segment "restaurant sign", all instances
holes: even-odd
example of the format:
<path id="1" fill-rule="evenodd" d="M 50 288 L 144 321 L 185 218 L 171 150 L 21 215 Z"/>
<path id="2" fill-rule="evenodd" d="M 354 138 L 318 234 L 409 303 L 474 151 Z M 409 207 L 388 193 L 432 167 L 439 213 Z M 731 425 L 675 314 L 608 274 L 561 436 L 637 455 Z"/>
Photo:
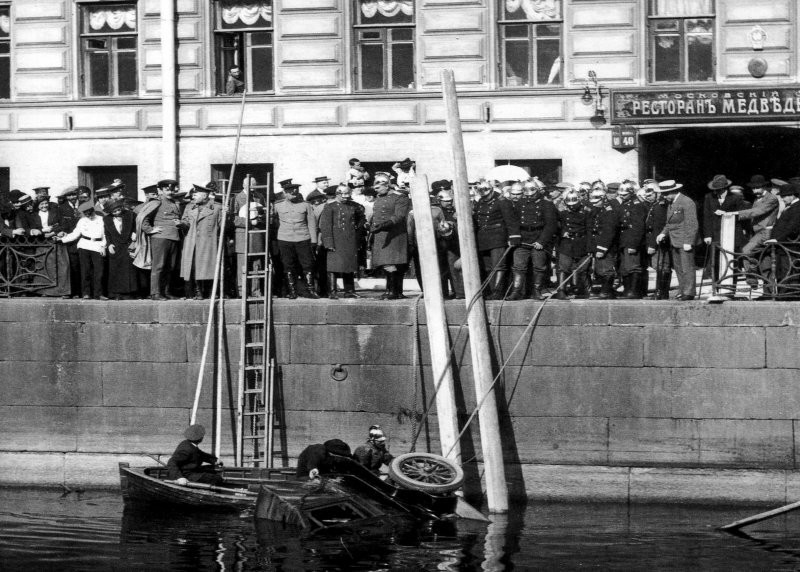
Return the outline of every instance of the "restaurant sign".
<path id="1" fill-rule="evenodd" d="M 611 124 L 641 124 L 674 123 L 781 121 L 795 121 L 800 119 L 800 88 L 775 87 L 777 88 L 743 88 L 727 89 L 692 89 L 650 90 L 610 90 Z"/>

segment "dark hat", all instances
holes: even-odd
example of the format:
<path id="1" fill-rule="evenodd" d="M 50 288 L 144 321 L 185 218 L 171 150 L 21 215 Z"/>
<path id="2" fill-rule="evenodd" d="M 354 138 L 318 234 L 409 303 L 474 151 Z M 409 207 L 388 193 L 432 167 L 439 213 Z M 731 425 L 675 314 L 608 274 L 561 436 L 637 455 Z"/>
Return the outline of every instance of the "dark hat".
<path id="1" fill-rule="evenodd" d="M 160 189 L 160 187 L 165 187 L 169 185 L 178 185 L 177 181 L 173 179 L 165 179 L 158 181 L 157 185 Z"/>
<path id="2" fill-rule="evenodd" d="M 326 199 L 326 195 L 320 192 L 320 191 L 316 189 L 307 195 L 306 200 L 308 202 L 312 202 L 320 199 L 324 200 Z"/>
<path id="3" fill-rule="evenodd" d="M 431 183 L 431 191 L 434 193 L 446 189 L 452 189 L 452 182 L 448 180 L 438 180 Z"/>
<path id="4" fill-rule="evenodd" d="M 607 190 L 616 191 L 618 190 L 620 186 L 620 182 L 611 182 L 606 185 Z"/>
<path id="5" fill-rule="evenodd" d="M 141 189 L 143 193 L 148 194 L 153 193 L 157 193 L 158 191 L 158 187 L 156 184 L 152 184 L 144 187 Z"/>
<path id="6" fill-rule="evenodd" d="M 110 195 L 111 189 L 108 187 L 102 187 L 94 190 L 94 196 L 97 198 L 102 198 L 107 196 Z"/>
<path id="7" fill-rule="evenodd" d="M 104 211 L 107 213 L 113 213 L 115 210 L 124 208 L 124 201 L 120 199 L 116 199 L 108 202 L 104 207 Z"/>
<path id="8" fill-rule="evenodd" d="M 361 192 L 362 195 L 367 196 L 376 196 L 377 194 L 373 187 L 369 186 L 371 187 L 364 187 Z"/>
<path id="9" fill-rule="evenodd" d="M 18 202 L 23 196 L 27 196 L 21 190 L 17 189 L 14 189 L 9 192 L 9 199 L 13 202 Z"/>
<path id="10" fill-rule="evenodd" d="M 27 205 L 32 203 L 33 201 L 32 197 L 30 195 L 24 194 L 20 197 L 18 201 L 17 201 L 20 206 L 27 206 Z"/>
<path id="11" fill-rule="evenodd" d="M 768 183 L 764 176 L 758 174 L 751 177 L 751 180 L 746 185 L 752 188 L 758 188 L 763 187 Z"/>
<path id="12" fill-rule="evenodd" d="M 114 182 L 107 186 L 109 190 L 109 192 L 112 192 L 123 189 L 125 188 L 125 184 L 120 181 L 118 182 Z"/>
<path id="13" fill-rule="evenodd" d="M 332 439 L 324 442 L 323 444 L 326 450 L 330 453 L 341 456 L 350 457 L 351 455 L 351 451 L 350 447 L 346 443 L 339 439 Z"/>
<path id="14" fill-rule="evenodd" d="M 327 196 L 335 196 L 336 192 L 337 186 L 329 186 L 324 190 L 324 194 Z"/>
<path id="15" fill-rule="evenodd" d="M 300 184 L 291 183 L 289 183 L 285 185 L 282 185 L 284 192 L 292 192 L 296 191 L 300 188 Z"/>
<path id="16" fill-rule="evenodd" d="M 205 429 L 203 425 L 199 424 L 193 424 L 186 428 L 184 432 L 184 436 L 187 440 L 194 441 L 199 441 L 203 439 L 205 435 Z"/>
<path id="17" fill-rule="evenodd" d="M 90 200 L 83 203 L 82 203 L 78 206 L 78 210 L 83 213 L 90 211 L 95 209 L 95 205 L 93 201 Z"/>
<path id="18" fill-rule="evenodd" d="M 62 191 L 59 196 L 67 196 L 73 194 L 77 195 L 79 187 L 75 186 L 69 186 L 62 190 Z"/>
<path id="19" fill-rule="evenodd" d="M 319 176 L 321 177 L 316 177 L 314 180 L 315 183 L 317 183 L 330 180 L 329 177 L 325 176 Z"/>
<path id="20" fill-rule="evenodd" d="M 211 191 L 215 191 L 219 190 L 219 186 L 217 182 L 218 181 L 213 180 L 208 182 L 205 186 L 207 188 L 213 190 Z"/>
<path id="21" fill-rule="evenodd" d="M 34 199 L 37 204 L 37 205 L 42 202 L 49 202 L 50 198 L 49 194 L 45 194 L 43 195 L 39 195 Z"/>
<path id="22" fill-rule="evenodd" d="M 732 181 L 728 179 L 723 175 L 716 175 L 711 182 L 708 183 L 708 188 L 712 190 L 721 190 L 726 188 L 732 184 Z"/>
<path id="23" fill-rule="evenodd" d="M 406 158 L 400 162 L 399 165 L 401 169 L 408 169 L 412 167 L 413 165 L 413 160 L 412 162 L 410 158 Z"/>
<path id="24" fill-rule="evenodd" d="M 213 189 L 210 189 L 210 188 L 195 184 L 193 184 L 192 187 L 192 192 L 207 192 L 205 193 L 217 192 Z"/>
<path id="25" fill-rule="evenodd" d="M 42 186 L 41 187 L 37 187 L 33 189 L 34 192 L 38 194 L 44 192 L 48 192 L 50 187 Z"/>
<path id="26" fill-rule="evenodd" d="M 794 195 L 796 196 L 800 194 L 800 185 L 793 183 L 787 183 L 780 186 L 779 193 L 780 197 Z"/>
<path id="27" fill-rule="evenodd" d="M 84 185 L 79 185 L 77 188 L 79 194 L 82 193 L 87 193 L 87 194 L 91 193 L 91 192 L 90 188 Z"/>
<path id="28" fill-rule="evenodd" d="M 287 186 L 292 184 L 292 178 L 288 178 L 288 179 L 283 180 L 278 183 L 282 188 L 285 188 Z"/>

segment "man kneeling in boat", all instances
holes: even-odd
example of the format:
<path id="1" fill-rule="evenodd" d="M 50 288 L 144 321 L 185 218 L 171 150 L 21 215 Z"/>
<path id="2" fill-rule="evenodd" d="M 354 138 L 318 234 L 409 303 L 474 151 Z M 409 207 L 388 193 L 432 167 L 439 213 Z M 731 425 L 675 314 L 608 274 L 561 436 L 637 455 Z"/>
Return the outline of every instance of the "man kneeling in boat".
<path id="1" fill-rule="evenodd" d="M 214 466 L 217 462 L 217 457 L 199 449 L 199 443 L 204 439 L 205 429 L 200 423 L 188 426 L 184 433 L 185 440 L 178 445 L 167 465 L 169 479 L 175 480 L 176 484 L 184 486 L 190 482 L 217 485 L 223 483 L 223 477 L 217 473 Z"/>
<path id="2" fill-rule="evenodd" d="M 303 450 L 299 456 L 296 473 L 297 477 L 308 476 L 309 479 L 316 479 L 322 474 L 337 472 L 337 465 L 353 462 L 350 447 L 344 442 L 338 439 L 332 439 L 320 444 L 316 444 L 310 445 Z"/>
<path id="3" fill-rule="evenodd" d="M 368 438 L 365 445 L 358 446 L 353 455 L 354 459 L 377 475 L 380 475 L 380 469 L 382 465 L 389 465 L 394 457 L 387 451 L 385 434 L 379 425 L 372 425 L 369 430 Z"/>

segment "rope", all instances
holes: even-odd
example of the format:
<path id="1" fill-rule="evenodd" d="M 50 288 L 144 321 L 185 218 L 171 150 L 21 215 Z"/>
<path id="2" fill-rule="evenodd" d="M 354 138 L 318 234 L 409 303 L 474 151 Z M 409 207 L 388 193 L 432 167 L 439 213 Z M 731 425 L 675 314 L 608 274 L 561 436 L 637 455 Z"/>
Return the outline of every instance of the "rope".
<path id="1" fill-rule="evenodd" d="M 444 456 L 448 457 L 457 443 L 458 443 L 481 408 L 484 402 L 493 391 L 505 368 L 514 354 L 520 346 L 530 330 L 534 327 L 540 316 L 546 303 L 552 296 L 548 296 L 542 302 L 527 325 L 525 330 L 499 369 L 497 374 L 472 413 L 465 423 L 463 428 L 456 438 L 454 443 Z M 587 255 L 570 275 L 557 286 L 557 290 L 563 288 L 572 278 L 593 256 Z"/>

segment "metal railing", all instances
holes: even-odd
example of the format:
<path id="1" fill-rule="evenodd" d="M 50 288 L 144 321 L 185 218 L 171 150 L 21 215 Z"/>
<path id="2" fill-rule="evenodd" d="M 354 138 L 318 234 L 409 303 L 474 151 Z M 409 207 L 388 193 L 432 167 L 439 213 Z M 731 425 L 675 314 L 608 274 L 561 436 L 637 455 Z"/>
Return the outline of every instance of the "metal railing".
<path id="1" fill-rule="evenodd" d="M 69 294 L 69 264 L 66 246 L 51 239 L 19 236 L 12 238 L 0 237 L 0 296 L 8 297 L 33 293 L 45 293 L 49 290 L 63 288 L 66 280 L 66 294 Z"/>
<path id="2" fill-rule="evenodd" d="M 800 300 L 800 242 L 766 244 L 749 255 L 724 249 L 717 243 L 711 244 L 709 261 L 712 271 L 712 291 L 714 295 L 743 296 L 750 299 L 791 300 Z M 719 258 L 719 269 L 715 270 Z"/>

